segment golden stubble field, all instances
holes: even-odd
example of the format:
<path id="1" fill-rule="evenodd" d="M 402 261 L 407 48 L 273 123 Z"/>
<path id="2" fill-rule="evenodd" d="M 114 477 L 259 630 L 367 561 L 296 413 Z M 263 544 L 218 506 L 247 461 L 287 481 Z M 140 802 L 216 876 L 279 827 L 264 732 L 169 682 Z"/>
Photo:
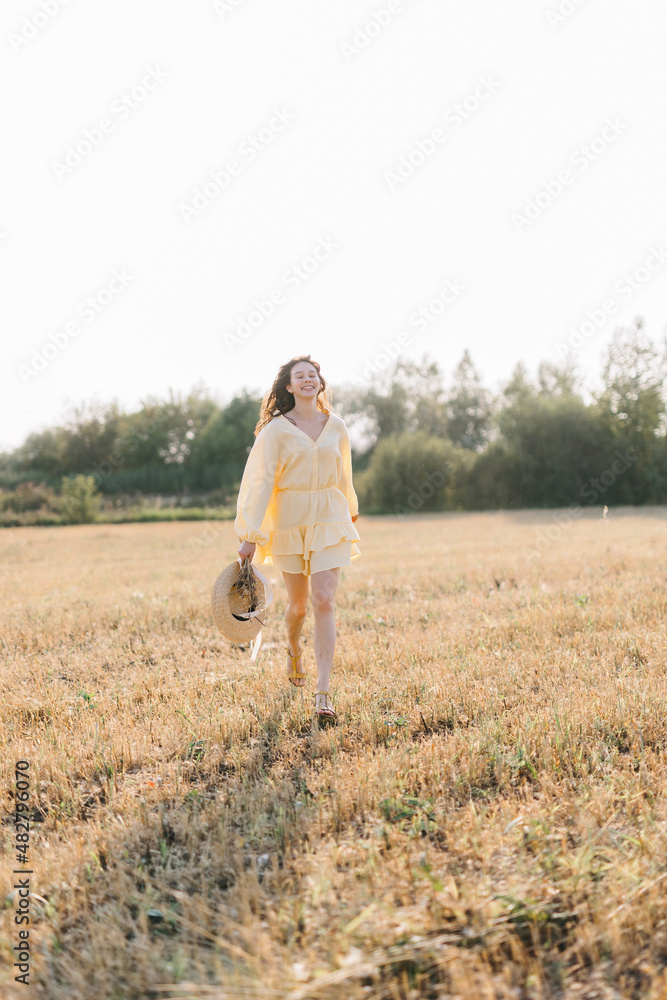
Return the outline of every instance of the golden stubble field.
<path id="1" fill-rule="evenodd" d="M 332 998 L 661 998 L 667 996 L 667 721 L 666 645 L 667 522 L 664 508 L 611 511 L 606 523 L 597 509 L 556 530 L 552 512 L 482 513 L 359 519 L 363 556 L 344 572 L 338 595 L 339 642 L 331 687 L 340 719 L 335 729 L 312 725 L 312 615 L 307 618 L 304 647 L 309 679 L 304 695 L 287 685 L 282 624 L 286 591 L 278 579 L 259 661 L 225 642 L 210 622 L 209 591 L 220 569 L 236 556 L 232 523 L 23 528 L 0 533 L 2 739 L 2 918 L 0 926 L 0 996 L 57 1000 L 128 1000 L 165 997 Z M 18 759 L 30 762 L 30 988 L 14 983 L 13 948 L 18 942 L 14 814 L 15 766 Z"/>

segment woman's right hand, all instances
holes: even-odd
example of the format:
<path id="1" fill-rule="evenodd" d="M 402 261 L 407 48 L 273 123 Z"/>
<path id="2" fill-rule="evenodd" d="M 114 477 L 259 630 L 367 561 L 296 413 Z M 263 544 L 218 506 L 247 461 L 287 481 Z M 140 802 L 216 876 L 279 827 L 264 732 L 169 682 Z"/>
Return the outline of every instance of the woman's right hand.
<path id="1" fill-rule="evenodd" d="M 256 543 L 251 543 L 247 541 L 243 541 L 237 551 L 239 556 L 242 560 L 249 556 L 251 562 L 254 557 L 256 547 Z"/>

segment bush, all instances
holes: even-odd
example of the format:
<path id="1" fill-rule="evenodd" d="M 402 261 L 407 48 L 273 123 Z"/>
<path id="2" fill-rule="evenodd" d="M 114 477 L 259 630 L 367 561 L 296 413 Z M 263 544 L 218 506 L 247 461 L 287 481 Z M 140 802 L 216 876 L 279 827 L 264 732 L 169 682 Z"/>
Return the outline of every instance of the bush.
<path id="1" fill-rule="evenodd" d="M 465 502 L 467 473 L 474 460 L 472 453 L 456 446 L 451 441 L 419 432 L 391 436 L 380 441 L 374 450 L 367 469 L 355 478 L 355 486 L 364 513 L 404 513 L 462 509 Z"/>
<path id="2" fill-rule="evenodd" d="M 63 477 L 59 505 L 67 523 L 74 524 L 91 523 L 97 520 L 100 508 L 101 499 L 96 487 L 94 477 L 80 474 L 73 478 Z"/>
<path id="3" fill-rule="evenodd" d="M 26 481 L 18 484 L 13 491 L 0 492 L 0 511 L 11 511 L 18 513 L 53 508 L 56 498 L 54 490 L 39 483 L 31 481 Z"/>
<path id="4" fill-rule="evenodd" d="M 522 506 L 522 468 L 518 455 L 503 439 L 492 442 L 483 452 L 476 456 L 468 481 L 468 507 L 473 510 L 496 509 L 508 509 Z"/>

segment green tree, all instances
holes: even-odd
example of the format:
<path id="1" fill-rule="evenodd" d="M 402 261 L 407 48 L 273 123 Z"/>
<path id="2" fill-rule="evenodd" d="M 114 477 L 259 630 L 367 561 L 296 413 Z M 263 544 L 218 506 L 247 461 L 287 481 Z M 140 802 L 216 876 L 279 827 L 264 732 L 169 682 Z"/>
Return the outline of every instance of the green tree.
<path id="1" fill-rule="evenodd" d="M 523 491 L 522 486 L 523 469 L 517 451 L 503 439 L 499 438 L 489 443 L 483 451 L 475 456 L 474 464 L 469 474 L 467 483 L 468 497 L 468 507 L 472 509 L 508 509 L 522 506 Z"/>
<path id="2" fill-rule="evenodd" d="M 74 477 L 64 477 L 62 481 L 59 507 L 69 523 L 78 524 L 95 522 L 99 512 L 101 500 L 97 490 L 94 477 L 80 474 Z"/>
<path id="3" fill-rule="evenodd" d="M 261 399 L 245 391 L 235 397 L 223 408 L 212 412 L 193 442 L 190 463 L 193 472 L 204 486 L 216 487 L 230 485 L 240 481 L 249 451 L 254 441 L 254 429 L 259 416 Z"/>
<path id="4" fill-rule="evenodd" d="M 404 429 L 414 432 L 421 431 L 427 435 L 447 437 L 447 416 L 443 374 L 436 361 L 424 356 L 419 362 L 406 359 L 398 360 L 393 372 L 392 383 L 400 386 L 405 394 L 405 408 L 406 416 Z"/>
<path id="5" fill-rule="evenodd" d="M 519 505 L 553 507 L 585 502 L 580 490 L 592 477 L 599 476 L 613 461 L 614 442 L 611 434 L 600 419 L 595 407 L 587 406 L 579 397 L 570 395 L 542 396 L 519 392 L 500 414 L 499 425 L 511 459 L 507 469 L 512 468 Z M 606 503 L 614 499 L 614 490 L 608 492 Z"/>
<path id="6" fill-rule="evenodd" d="M 577 371 L 575 359 L 572 359 L 560 365 L 550 361 L 542 361 L 538 367 L 538 378 L 539 394 L 543 396 L 552 397 L 563 395 L 579 395 L 581 377 Z"/>
<path id="7" fill-rule="evenodd" d="M 665 413 L 664 382 L 667 371 L 667 352 L 665 343 L 659 349 L 645 333 L 643 319 L 637 318 L 634 327 L 616 329 L 603 358 L 603 389 L 594 395 L 602 419 L 622 451 L 630 450 L 634 462 L 623 482 L 623 503 L 659 502 L 667 487 L 663 474 L 657 471 L 664 467 L 665 434 Z"/>
<path id="8" fill-rule="evenodd" d="M 505 406 L 510 406 L 524 400 L 537 394 L 537 390 L 534 384 L 531 380 L 526 366 L 524 362 L 520 361 L 515 366 L 511 376 L 505 385 L 503 389 L 502 395 L 505 401 Z"/>
<path id="9" fill-rule="evenodd" d="M 453 382 L 447 397 L 447 416 L 446 433 L 454 443 L 464 448 L 477 451 L 481 449 L 489 439 L 492 426 L 492 397 L 490 392 L 483 387 L 481 378 L 472 361 L 469 351 L 466 349 L 453 374 Z"/>
<path id="10" fill-rule="evenodd" d="M 57 427 L 29 434 L 23 443 L 12 453 L 11 462 L 17 473 L 29 473 L 35 470 L 42 470 L 46 475 L 59 477 L 62 473 L 64 467 L 63 456 L 66 445 L 66 440 L 62 428 Z"/>
<path id="11" fill-rule="evenodd" d="M 115 400 L 108 404 L 84 403 L 72 408 L 59 429 L 62 436 L 62 445 L 59 456 L 60 470 L 63 474 L 83 473 L 90 472 L 96 463 L 103 461 L 114 446 L 118 437 L 120 417 L 119 405 Z"/>
<path id="12" fill-rule="evenodd" d="M 429 435 L 447 436 L 447 416 L 442 374 L 436 362 L 424 357 L 420 363 L 407 359 L 398 359 L 393 368 L 378 374 L 377 378 L 366 389 L 357 385 L 343 387 L 335 392 L 334 403 L 347 418 L 351 418 L 351 425 L 361 427 L 366 449 L 370 453 L 378 442 L 391 436 L 420 430 Z"/>
<path id="13" fill-rule="evenodd" d="M 191 458 L 200 432 L 214 413 L 219 412 L 218 404 L 205 396 L 201 385 L 186 396 L 169 391 L 169 399 L 162 401 L 150 396 L 143 402 L 140 410 L 121 416 L 118 422 L 116 439 L 102 459 L 87 470 L 95 473 L 100 487 L 106 492 L 113 492 L 119 489 L 139 489 L 147 491 L 171 491 L 185 488 L 187 484 L 197 488 L 196 475 L 191 474 Z"/>
<path id="14" fill-rule="evenodd" d="M 660 351 L 643 331 L 643 321 L 638 318 L 634 328 L 620 328 L 615 331 L 603 359 L 603 378 L 604 388 L 596 397 L 601 410 L 612 417 L 617 426 L 634 438 L 649 438 L 660 430 L 665 410 L 663 391 L 664 380 L 667 373 L 665 350 Z"/>
<path id="15" fill-rule="evenodd" d="M 155 442 L 158 456 L 165 464 L 188 464 L 196 438 L 212 414 L 218 410 L 217 404 L 203 395 L 203 390 L 199 387 L 185 397 L 180 394 L 176 394 L 170 389 L 168 402 L 160 404 L 153 400 L 151 404 L 155 414 L 155 418 L 158 429 Z"/>

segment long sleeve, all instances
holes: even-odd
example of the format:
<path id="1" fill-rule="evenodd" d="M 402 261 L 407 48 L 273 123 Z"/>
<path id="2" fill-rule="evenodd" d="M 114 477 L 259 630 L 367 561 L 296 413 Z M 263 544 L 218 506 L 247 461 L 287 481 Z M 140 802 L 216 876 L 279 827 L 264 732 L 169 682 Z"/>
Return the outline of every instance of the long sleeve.
<path id="1" fill-rule="evenodd" d="M 341 477 L 339 487 L 347 499 L 351 518 L 355 516 L 359 513 L 358 499 L 353 486 L 352 475 L 351 448 L 347 429 L 343 427 L 343 433 L 341 437 L 340 446 L 342 465 Z"/>
<path id="2" fill-rule="evenodd" d="M 279 469 L 279 460 L 280 454 L 279 441 L 274 429 L 269 423 L 258 434 L 248 457 L 243 475 L 238 497 L 235 530 L 240 539 L 263 546 L 267 544 L 269 539 L 268 527 L 265 522 Z"/>

